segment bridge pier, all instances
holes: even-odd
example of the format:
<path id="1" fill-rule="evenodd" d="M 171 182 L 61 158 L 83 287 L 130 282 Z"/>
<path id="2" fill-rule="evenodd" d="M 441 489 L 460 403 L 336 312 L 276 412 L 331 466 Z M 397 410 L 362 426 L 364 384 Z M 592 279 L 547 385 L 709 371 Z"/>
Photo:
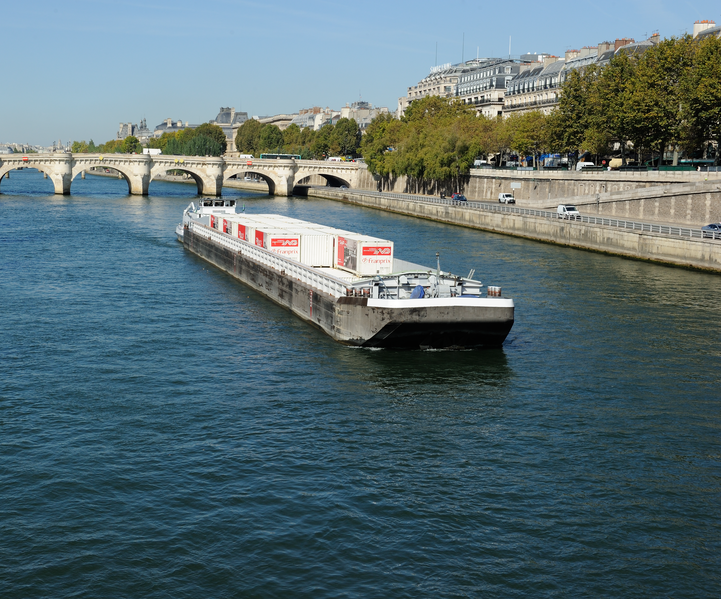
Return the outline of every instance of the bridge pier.
<path id="1" fill-rule="evenodd" d="M 69 195 L 72 178 L 72 174 L 73 158 L 72 154 L 55 154 L 49 159 L 45 172 L 52 181 L 54 188 L 54 193 L 60 195 Z"/>
<path id="2" fill-rule="evenodd" d="M 221 196 L 222 190 L 224 166 L 224 160 L 221 158 L 206 158 L 205 176 L 196 180 L 198 183 L 198 191 L 199 195 L 208 195 L 217 197 Z"/>
<path id="3" fill-rule="evenodd" d="M 129 191 L 131 195 L 140 195 L 147 196 L 151 177 L 151 157 L 147 155 L 137 157 L 141 160 L 136 160 L 129 164 L 129 175 L 127 178 L 129 185 Z"/>
<path id="4" fill-rule="evenodd" d="M 293 190 L 295 183 L 296 166 L 295 161 L 278 161 L 278 165 L 275 169 L 276 177 L 274 178 L 275 188 L 271 193 L 277 196 L 282 196 L 287 197 L 292 195 Z"/>

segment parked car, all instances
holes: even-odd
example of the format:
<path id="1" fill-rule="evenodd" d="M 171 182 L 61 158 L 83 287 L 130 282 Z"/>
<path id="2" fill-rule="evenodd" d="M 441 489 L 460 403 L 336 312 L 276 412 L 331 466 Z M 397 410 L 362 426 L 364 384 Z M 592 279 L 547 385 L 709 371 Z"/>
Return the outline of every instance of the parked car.
<path id="1" fill-rule="evenodd" d="M 516 203 L 513 194 L 509 193 L 499 193 L 498 198 L 499 203 L 511 204 L 515 204 Z"/>
<path id="2" fill-rule="evenodd" d="M 589 167 L 595 167 L 595 165 L 593 162 L 581 161 L 576 164 L 576 170 L 581 172 L 584 168 Z"/>
<path id="3" fill-rule="evenodd" d="M 573 220 L 580 219 L 581 216 L 576 207 L 572 205 L 558 205 L 557 210 L 557 214 L 558 218 L 568 219 Z"/>
<path id="4" fill-rule="evenodd" d="M 702 237 L 707 238 L 721 239 L 721 223 L 712 223 L 702 227 Z"/>
<path id="5" fill-rule="evenodd" d="M 455 193 L 451 196 L 452 201 L 461 202 L 467 202 L 467 199 L 463 194 Z"/>

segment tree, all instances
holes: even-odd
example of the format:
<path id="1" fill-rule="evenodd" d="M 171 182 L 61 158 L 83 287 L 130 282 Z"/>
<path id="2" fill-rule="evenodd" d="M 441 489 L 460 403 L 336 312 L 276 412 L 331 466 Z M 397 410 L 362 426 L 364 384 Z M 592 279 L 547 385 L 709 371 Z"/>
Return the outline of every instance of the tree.
<path id="1" fill-rule="evenodd" d="M 97 148 L 100 153 L 118 153 L 122 151 L 121 148 L 122 148 L 123 140 L 109 140 Z"/>
<path id="2" fill-rule="evenodd" d="M 266 124 L 261 128 L 259 139 L 259 151 L 261 152 L 282 153 L 283 139 L 283 135 L 278 126 L 270 124 Z"/>
<path id="3" fill-rule="evenodd" d="M 685 100 L 684 114 L 688 130 L 686 137 L 692 139 L 698 145 L 710 140 L 716 142 L 717 149 L 714 164 L 719 165 L 721 137 L 721 40 L 714 36 L 708 36 L 699 43 L 693 59 L 693 69 L 686 77 L 683 85 Z"/>
<path id="4" fill-rule="evenodd" d="M 662 41 L 642 54 L 635 71 L 635 77 L 630 81 L 628 97 L 629 132 L 635 145 L 659 151 L 659 166 L 662 162 L 663 153 L 669 144 L 675 145 L 682 139 L 684 122 L 682 111 L 683 101 L 683 83 L 687 72 L 692 64 L 693 45 L 689 35 L 679 38 L 671 38 Z"/>
<path id="5" fill-rule="evenodd" d="M 74 141 L 71 146 L 71 153 L 88 153 L 88 144 L 83 140 L 82 142 Z"/>
<path id="6" fill-rule="evenodd" d="M 183 154 L 193 156 L 219 156 L 222 154 L 223 150 L 222 146 L 218 143 L 217 139 L 201 134 L 193 137 L 188 143 L 183 145 Z"/>
<path id="7" fill-rule="evenodd" d="M 376 116 L 366 128 L 366 132 L 361 141 L 361 153 L 371 173 L 384 176 L 390 174 L 385 161 L 385 155 L 389 150 L 392 145 L 391 138 L 391 128 L 394 123 L 401 123 L 395 120 L 391 114 L 386 113 Z"/>
<path id="8" fill-rule="evenodd" d="M 627 143 L 631 139 L 629 90 L 632 81 L 635 76 L 636 59 L 623 52 L 614 57 L 606 67 L 601 71 L 593 96 L 589 102 L 591 112 L 590 119 L 594 130 L 606 134 L 609 140 L 617 140 L 620 145 L 622 156 L 622 163 L 625 164 Z M 587 139 L 593 136 L 587 135 Z"/>
<path id="9" fill-rule="evenodd" d="M 282 132 L 283 148 L 286 153 L 295 154 L 300 153 L 301 145 L 300 143 L 301 131 L 300 127 L 296 123 L 292 123 Z"/>
<path id="10" fill-rule="evenodd" d="M 220 126 L 208 123 L 203 123 L 194 130 L 195 136 L 205 136 L 215 141 L 221 148 L 221 154 L 226 151 L 227 145 L 227 139 L 223 130 Z M 215 155 L 221 155 L 219 154 L 212 154 Z"/>
<path id="11" fill-rule="evenodd" d="M 546 116 L 538 110 L 530 112 L 512 115 L 509 117 L 507 125 L 511 132 L 510 147 L 521 156 L 534 155 L 534 166 L 536 162 L 536 156 L 541 152 L 548 150 L 550 146 L 548 131 L 546 124 Z"/>
<path id="12" fill-rule="evenodd" d="M 260 146 L 260 132 L 263 126 L 257 119 L 249 119 L 240 126 L 235 140 L 236 148 L 239 152 L 255 155 L 259 152 Z"/>
<path id="13" fill-rule="evenodd" d="M 170 140 L 174 140 L 176 137 L 175 132 L 169 132 L 165 131 L 167 132 L 163 132 L 159 138 L 154 138 L 149 140 L 148 147 L 151 148 L 160 149 L 164 153 L 166 153 L 166 148 Z"/>
<path id="14" fill-rule="evenodd" d="M 329 154 L 330 142 L 333 131 L 333 125 L 329 124 L 323 126 L 317 131 L 311 146 L 311 152 L 315 158 L 321 160 L 326 158 Z"/>
<path id="15" fill-rule="evenodd" d="M 169 136 L 166 142 L 165 147 L 162 151 L 164 154 L 171 155 L 185 155 L 185 144 L 180 141 L 174 134 L 172 137 Z"/>
<path id="16" fill-rule="evenodd" d="M 338 148 L 338 153 L 343 156 L 351 156 L 355 157 L 359 151 L 361 139 L 361 133 L 357 123 L 354 119 L 342 118 L 335 124 L 331 137 L 330 146 Z"/>
<path id="17" fill-rule="evenodd" d="M 133 136 L 128 136 L 122 141 L 122 145 L 120 147 L 120 152 L 129 154 L 132 153 L 142 153 L 142 147 L 137 137 Z"/>
<path id="18" fill-rule="evenodd" d="M 550 145 L 559 151 L 568 153 L 576 151 L 584 147 L 588 131 L 592 127 L 589 100 L 595 86 L 598 75 L 598 70 L 595 66 L 591 65 L 582 70 L 574 69 L 568 75 L 562 87 L 562 91 L 557 110 L 559 114 L 549 131 L 554 134 Z"/>

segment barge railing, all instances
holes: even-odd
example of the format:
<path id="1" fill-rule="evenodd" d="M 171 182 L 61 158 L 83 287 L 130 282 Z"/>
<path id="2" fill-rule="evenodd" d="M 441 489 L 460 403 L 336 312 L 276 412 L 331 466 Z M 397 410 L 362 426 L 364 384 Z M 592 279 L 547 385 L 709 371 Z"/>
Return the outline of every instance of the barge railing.
<path id="1" fill-rule="evenodd" d="M 362 190 L 342 190 L 346 194 L 351 193 L 424 203 L 438 204 L 495 212 L 533 216 L 555 219 L 563 219 L 563 216 L 551 211 L 522 208 L 501 204 L 486 202 L 469 201 L 461 202 L 445 198 L 388 192 L 378 192 Z M 695 239 L 712 239 L 721 240 L 721 233 L 693 228 L 681 227 L 611 218 L 588 216 L 578 216 L 575 220 L 583 223 L 607 226 L 679 237 Z M 320 188 L 325 192 L 329 188 Z"/>
<path id="2" fill-rule="evenodd" d="M 274 253 L 250 243 L 233 237 L 202 224 L 190 221 L 187 226 L 195 234 L 206 237 L 219 245 L 241 254 L 257 262 L 275 270 L 336 298 L 348 295 L 349 286 L 343 281 L 321 272 L 289 258 Z"/>

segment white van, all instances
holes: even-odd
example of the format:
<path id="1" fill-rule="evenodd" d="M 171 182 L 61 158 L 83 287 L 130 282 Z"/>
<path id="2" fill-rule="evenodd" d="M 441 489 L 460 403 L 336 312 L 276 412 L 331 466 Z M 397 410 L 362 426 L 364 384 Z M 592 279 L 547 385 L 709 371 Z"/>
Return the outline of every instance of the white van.
<path id="1" fill-rule="evenodd" d="M 580 221 L 581 216 L 576 207 L 572 205 L 558 205 L 557 210 L 557 217 L 567 219 L 574 220 L 579 219 Z"/>
<path id="2" fill-rule="evenodd" d="M 514 204 L 516 203 L 513 194 L 509 193 L 499 193 L 498 198 L 499 203 Z"/>
<path id="3" fill-rule="evenodd" d="M 583 170 L 586 167 L 595 167 L 595 165 L 593 162 L 589 162 L 581 161 L 583 162 L 578 162 L 576 165 L 576 170 L 579 171 Z"/>

